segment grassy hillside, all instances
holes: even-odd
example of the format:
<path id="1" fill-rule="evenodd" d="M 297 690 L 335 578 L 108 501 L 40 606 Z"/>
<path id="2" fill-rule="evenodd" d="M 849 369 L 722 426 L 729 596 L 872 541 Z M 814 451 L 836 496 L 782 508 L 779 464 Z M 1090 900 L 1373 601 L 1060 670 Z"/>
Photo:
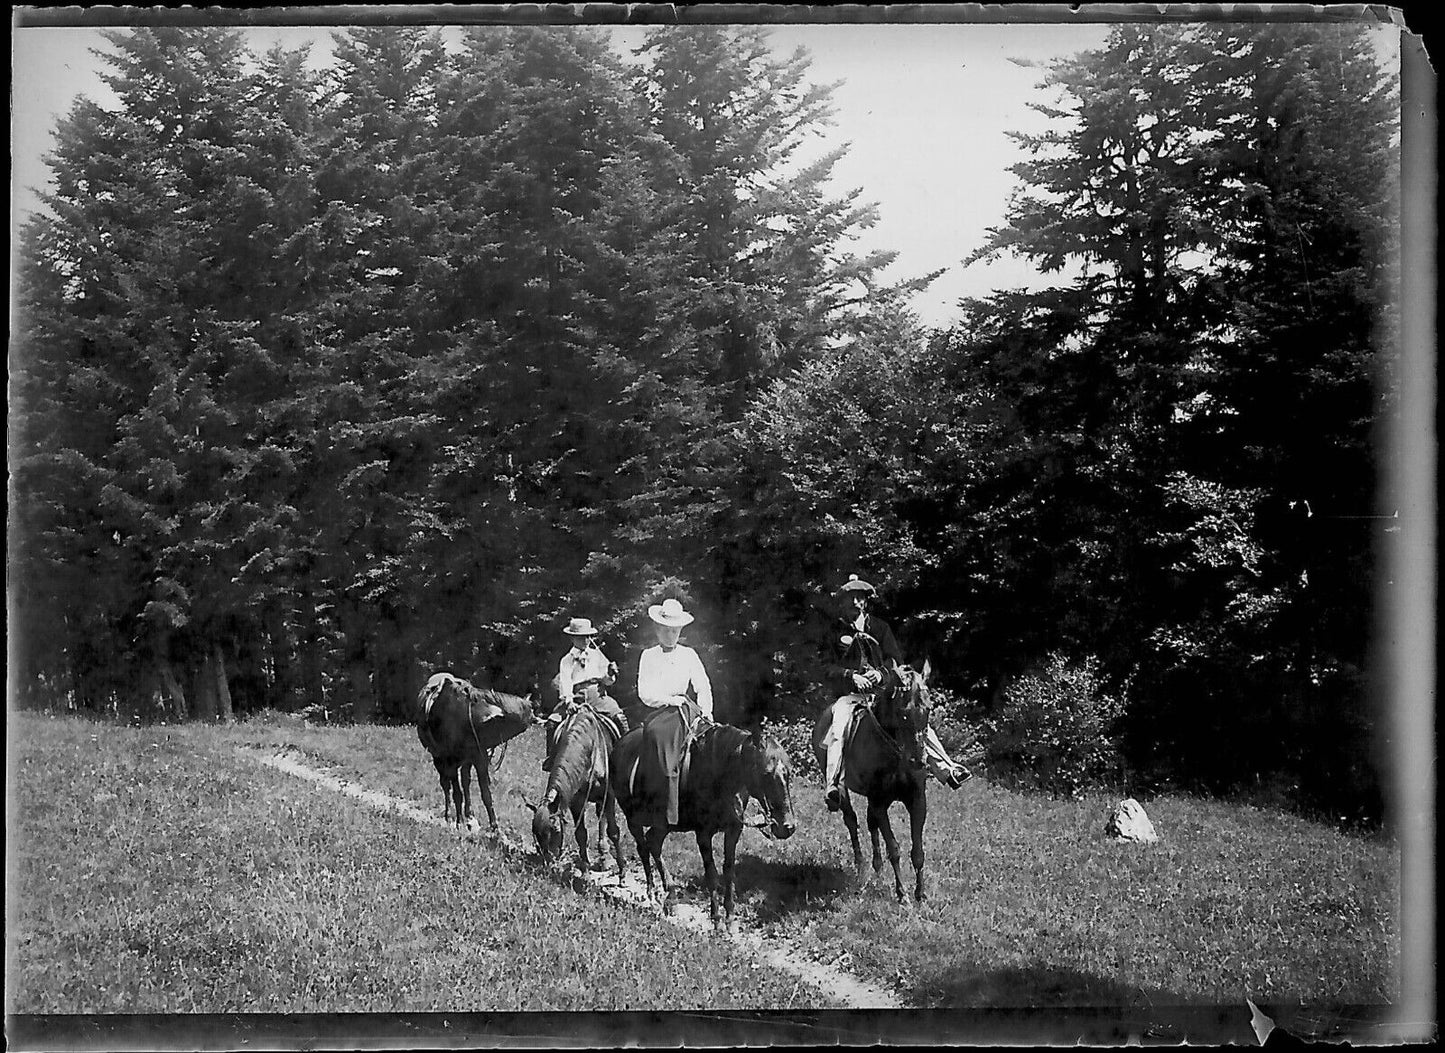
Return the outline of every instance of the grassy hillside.
<path id="1" fill-rule="evenodd" d="M 787 1007 L 813 997 L 724 942 L 700 942 L 670 925 L 598 898 L 582 898 L 477 844 L 405 819 L 386 816 L 258 764 L 235 748 L 238 742 L 276 736 L 257 727 L 118 728 L 73 720 L 17 717 L 11 719 L 7 1012 L 356 1012 Z M 358 756 L 421 773 L 420 745 L 393 728 L 318 734 L 332 751 L 356 742 Z"/>
<path id="2" fill-rule="evenodd" d="M 10 1010 L 283 1010 L 785 1006 L 812 996 L 736 956 L 727 944 L 689 936 L 652 918 L 574 894 L 480 845 L 364 808 L 256 765 L 239 746 L 287 743 L 336 774 L 441 813 L 434 769 L 410 729 L 368 726 L 328 729 L 269 726 L 118 729 L 68 720 L 14 719 Z M 917 1006 L 1115 1005 L 1387 1002 L 1395 991 L 1397 850 L 1391 842 L 1346 834 L 1281 813 L 1181 796 L 1145 802 L 1163 840 L 1148 846 L 1114 844 L 1101 835 L 1109 800 L 1058 801 L 1014 794 L 975 780 L 954 794 L 930 784 L 929 863 L 931 901 L 918 909 L 893 902 L 890 878 L 856 890 L 843 822 L 823 810 L 819 786 L 800 780 L 793 789 L 800 831 L 783 844 L 746 832 L 739 850 L 740 916 L 806 953 L 897 989 Z M 494 779 L 499 818 L 511 836 L 529 841 L 528 813 L 511 790 L 540 791 L 540 732 L 533 730 L 511 743 Z M 700 865 L 691 835 L 673 835 L 667 854 L 685 895 L 699 895 Z M 908 886 L 906 818 L 894 809 Z M 636 850 L 627 837 L 626 862 L 636 868 Z"/>

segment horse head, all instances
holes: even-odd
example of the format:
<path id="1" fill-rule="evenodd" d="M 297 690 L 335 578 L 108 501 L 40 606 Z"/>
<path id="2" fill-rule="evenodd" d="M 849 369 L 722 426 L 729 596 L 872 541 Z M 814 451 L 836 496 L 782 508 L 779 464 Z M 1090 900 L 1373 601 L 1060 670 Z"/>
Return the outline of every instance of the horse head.
<path id="1" fill-rule="evenodd" d="M 555 788 L 550 788 L 545 798 L 533 808 L 532 831 L 539 855 L 545 864 L 551 864 L 562 855 L 564 831 L 567 816 L 566 803 Z"/>
<path id="2" fill-rule="evenodd" d="M 930 663 L 925 660 L 922 670 L 916 671 L 906 665 L 895 665 L 894 671 L 898 681 L 898 687 L 892 698 L 898 740 L 909 763 L 919 769 L 925 768 L 927 735 L 930 724 L 931 702 L 927 687 L 927 680 L 931 671 Z"/>
<path id="3" fill-rule="evenodd" d="M 791 797 L 791 766 L 787 754 L 775 739 L 760 731 L 750 731 L 741 752 L 747 767 L 747 788 L 750 795 L 760 803 L 767 825 L 759 824 L 758 829 L 767 836 L 782 840 L 791 836 L 795 830 Z"/>

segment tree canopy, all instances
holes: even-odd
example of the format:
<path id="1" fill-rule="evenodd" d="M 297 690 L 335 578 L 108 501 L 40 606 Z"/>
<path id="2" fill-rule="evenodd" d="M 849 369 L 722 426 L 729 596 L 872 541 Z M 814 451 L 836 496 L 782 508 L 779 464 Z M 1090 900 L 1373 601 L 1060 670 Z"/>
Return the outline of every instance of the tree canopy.
<path id="1" fill-rule="evenodd" d="M 892 253 L 859 253 L 855 238 L 877 218 L 863 191 L 833 186 L 839 152 L 808 152 L 832 119 L 829 86 L 811 82 L 807 53 L 777 55 L 762 28 L 666 27 L 623 56 L 600 28 L 471 27 L 454 47 L 426 28 L 367 28 L 337 34 L 332 65 L 314 72 L 302 52 L 250 53 L 240 31 L 156 27 L 109 34 L 110 109 L 81 99 L 57 128 L 53 191 L 24 234 L 13 379 L 11 575 L 21 694 L 99 709 L 144 699 L 188 717 L 319 703 L 361 719 L 398 719 L 435 667 L 525 691 L 549 676 L 567 616 L 591 616 L 623 665 L 638 650 L 647 603 L 675 594 L 689 603 L 725 720 L 813 709 L 828 695 L 829 593 L 852 571 L 875 579 L 909 656 L 932 658 L 948 695 L 985 718 L 1011 679 L 1075 656 L 1121 700 L 1124 753 L 1136 772 L 1213 788 L 1276 777 L 1368 807 L 1375 787 L 1356 739 L 1372 727 L 1367 649 L 1376 594 L 1376 426 L 1390 410 L 1398 188 L 1395 87 L 1353 26 L 1117 25 L 1103 44 L 1042 70 L 1044 132 L 1019 134 L 1018 189 L 1001 223 L 960 258 L 1015 254 L 1062 278 L 1055 287 L 968 300 L 948 327 L 921 327 L 908 299 L 934 276 L 885 280 Z"/>

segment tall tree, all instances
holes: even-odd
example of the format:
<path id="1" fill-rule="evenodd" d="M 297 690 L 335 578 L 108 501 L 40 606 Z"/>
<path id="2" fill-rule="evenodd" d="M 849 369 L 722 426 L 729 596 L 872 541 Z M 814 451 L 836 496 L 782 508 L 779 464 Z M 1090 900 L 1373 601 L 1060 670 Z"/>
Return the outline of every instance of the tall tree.
<path id="1" fill-rule="evenodd" d="M 1372 550 L 1367 533 L 1341 517 L 1365 514 L 1375 485 L 1370 456 L 1378 361 L 1388 340 L 1390 210 L 1397 174 L 1390 164 L 1393 93 L 1362 31 L 1348 27 L 1129 27 L 1114 30 L 1103 48 L 1057 64 L 1046 82 L 1064 96 L 1051 131 L 1019 138 L 1034 157 L 1015 168 L 1026 185 L 981 253 L 1016 251 L 1050 269 L 1077 259 L 1083 275 L 1067 289 L 976 304 L 952 338 L 953 349 L 977 371 L 981 387 L 1010 404 L 1016 465 L 1034 464 L 1011 499 L 1030 511 L 1030 533 L 1049 554 L 1016 597 L 1039 610 L 1056 641 L 1104 653 L 1117 673 L 1136 670 L 1135 752 L 1174 758 L 1183 771 L 1223 778 L 1304 765 L 1320 744 L 1291 713 L 1307 711 L 1325 727 L 1361 726 L 1363 685 L 1357 674 L 1367 633 Z M 1326 529 L 1309 522 L 1321 507 L 1333 520 Z"/>

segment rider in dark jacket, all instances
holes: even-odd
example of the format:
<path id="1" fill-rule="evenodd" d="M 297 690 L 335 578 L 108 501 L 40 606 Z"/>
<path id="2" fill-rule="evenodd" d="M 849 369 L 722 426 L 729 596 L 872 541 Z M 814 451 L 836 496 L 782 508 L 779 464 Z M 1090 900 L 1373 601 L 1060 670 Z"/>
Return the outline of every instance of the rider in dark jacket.
<path id="1" fill-rule="evenodd" d="M 826 737 L 825 803 L 829 810 L 837 810 L 841 806 L 844 736 L 855 705 L 860 704 L 871 706 L 894 685 L 893 665 L 902 661 L 901 650 L 891 629 L 883 620 L 868 612 L 868 605 L 877 590 L 854 574 L 841 588 L 850 605 L 849 613 L 841 619 L 834 645 L 838 660 L 839 683 L 845 694 L 833 704 L 831 725 Z"/>
<path id="2" fill-rule="evenodd" d="M 901 651 L 889 624 L 868 612 L 868 605 L 877 590 L 869 583 L 852 574 L 841 590 L 849 599 L 850 613 L 841 620 L 835 646 L 840 684 L 845 694 L 833 704 L 830 727 L 823 740 L 826 750 L 825 803 L 830 812 L 841 807 L 844 772 L 843 751 L 845 735 L 855 707 L 862 703 L 877 712 L 876 703 L 897 687 L 895 666 L 903 663 Z M 970 777 L 967 768 L 948 759 L 935 733 L 929 728 L 927 734 L 930 766 L 936 764 L 952 786 Z"/>

